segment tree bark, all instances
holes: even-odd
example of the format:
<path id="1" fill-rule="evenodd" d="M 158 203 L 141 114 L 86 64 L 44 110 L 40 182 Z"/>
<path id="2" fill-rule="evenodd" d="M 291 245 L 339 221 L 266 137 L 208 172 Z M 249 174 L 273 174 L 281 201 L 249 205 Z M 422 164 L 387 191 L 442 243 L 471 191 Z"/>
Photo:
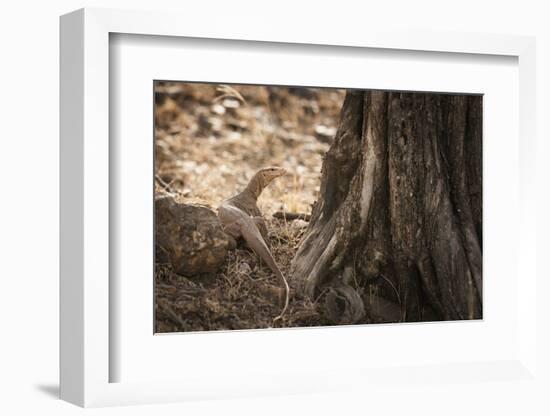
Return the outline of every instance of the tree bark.
<path id="1" fill-rule="evenodd" d="M 336 136 L 323 161 L 320 197 L 314 207 L 310 222 L 291 267 L 291 275 L 305 295 L 313 299 L 324 297 L 328 315 L 340 323 L 366 322 L 375 319 L 385 321 L 447 320 L 481 318 L 482 307 L 482 177 L 482 96 L 476 96 L 370 91 L 351 91 L 346 95 Z"/>

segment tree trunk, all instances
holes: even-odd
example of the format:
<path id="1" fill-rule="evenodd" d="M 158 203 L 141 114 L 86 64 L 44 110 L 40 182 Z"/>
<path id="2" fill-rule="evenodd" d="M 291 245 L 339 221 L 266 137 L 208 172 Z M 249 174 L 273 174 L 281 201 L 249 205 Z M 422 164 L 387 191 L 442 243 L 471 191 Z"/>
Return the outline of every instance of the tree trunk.
<path id="1" fill-rule="evenodd" d="M 291 275 L 303 292 L 312 299 L 324 299 L 327 315 L 338 323 L 472 319 L 480 318 L 482 311 L 482 177 L 482 96 L 477 96 L 371 91 L 367 92 L 351 91 L 346 96 L 336 137 L 323 162 L 320 195 L 312 213 L 311 221 L 292 264 Z"/>

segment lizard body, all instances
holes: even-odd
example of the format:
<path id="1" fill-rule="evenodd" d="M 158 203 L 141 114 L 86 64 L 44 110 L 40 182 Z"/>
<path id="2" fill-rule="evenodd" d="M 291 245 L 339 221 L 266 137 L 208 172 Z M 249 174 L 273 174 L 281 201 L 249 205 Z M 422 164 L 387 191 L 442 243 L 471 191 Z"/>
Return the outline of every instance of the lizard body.
<path id="1" fill-rule="evenodd" d="M 289 300 L 289 287 L 285 278 L 272 255 L 266 242 L 267 238 L 267 229 L 260 210 L 257 205 L 257 199 L 260 195 L 265 187 L 275 179 L 287 173 L 284 169 L 276 167 L 268 167 L 260 170 L 254 175 L 245 189 L 240 193 L 222 202 L 218 209 L 218 216 L 225 232 L 234 238 L 243 237 L 249 246 L 269 267 L 278 279 L 285 293 L 285 299 L 284 306 L 281 313 L 274 320 L 274 322 L 282 318 L 288 306 Z"/>

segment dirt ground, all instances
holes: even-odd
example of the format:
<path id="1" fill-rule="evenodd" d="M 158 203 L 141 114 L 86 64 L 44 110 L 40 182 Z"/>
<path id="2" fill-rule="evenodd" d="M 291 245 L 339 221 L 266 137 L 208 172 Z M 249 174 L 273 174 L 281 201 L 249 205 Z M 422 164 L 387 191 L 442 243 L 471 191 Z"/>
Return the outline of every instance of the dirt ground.
<path id="1" fill-rule="evenodd" d="M 318 194 L 322 160 L 335 134 L 345 90 L 158 82 L 155 86 L 155 150 L 156 194 L 170 193 L 179 201 L 199 203 L 215 209 L 221 201 L 241 191 L 258 169 L 268 166 L 282 166 L 290 173 L 271 184 L 257 202 L 270 229 L 269 238 L 273 254 L 283 273 L 287 277 L 291 261 L 307 223 L 301 220 L 287 221 L 273 218 L 273 212 L 282 211 L 309 214 Z M 204 278 L 190 278 L 174 273 L 169 264 L 157 263 L 155 276 L 156 332 L 168 332 L 268 328 L 280 310 L 269 298 L 277 282 L 272 273 L 251 251 L 240 248 L 230 252 L 225 265 L 217 275 Z M 328 325 L 316 304 L 297 295 L 290 279 L 291 295 L 289 310 L 277 326 L 286 327 Z"/>

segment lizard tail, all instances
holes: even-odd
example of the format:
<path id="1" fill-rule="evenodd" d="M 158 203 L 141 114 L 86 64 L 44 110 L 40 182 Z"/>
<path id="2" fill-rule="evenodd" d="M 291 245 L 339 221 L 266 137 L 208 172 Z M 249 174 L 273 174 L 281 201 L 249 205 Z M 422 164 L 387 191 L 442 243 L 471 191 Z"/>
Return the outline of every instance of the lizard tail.
<path id="1" fill-rule="evenodd" d="M 274 324 L 282 318 L 286 311 L 288 307 L 289 303 L 289 292 L 290 292 L 288 283 L 287 283 L 286 279 L 282 273 L 281 274 L 282 280 L 284 281 L 285 291 L 285 303 L 283 308 L 281 312 L 278 316 L 273 319 L 273 324 Z"/>
<path id="2" fill-rule="evenodd" d="M 273 323 L 280 320 L 283 316 L 288 308 L 289 302 L 290 291 L 288 283 L 275 261 L 261 234 L 255 224 L 248 223 L 239 221 L 241 234 L 247 243 L 262 260 L 265 261 L 270 268 L 280 281 L 285 291 L 285 301 L 284 306 L 280 314 L 274 318 Z"/>

